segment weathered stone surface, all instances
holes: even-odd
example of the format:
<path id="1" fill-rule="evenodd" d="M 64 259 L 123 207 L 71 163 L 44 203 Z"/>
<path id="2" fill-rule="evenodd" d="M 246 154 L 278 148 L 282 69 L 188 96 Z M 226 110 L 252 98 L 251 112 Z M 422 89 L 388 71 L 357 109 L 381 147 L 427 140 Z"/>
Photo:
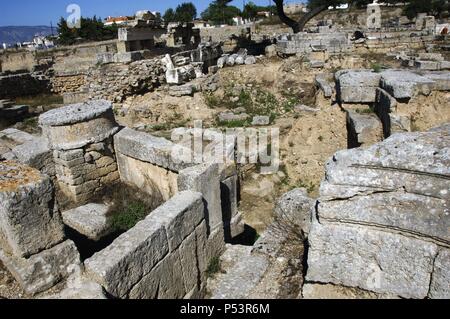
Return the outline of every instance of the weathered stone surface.
<path id="1" fill-rule="evenodd" d="M 388 228 L 395 229 L 413 234 L 417 234 L 450 243 L 450 233 L 448 232 L 450 225 L 450 219 L 445 217 L 448 212 L 447 201 L 443 199 L 438 199 L 421 195 L 405 193 L 401 192 L 390 192 L 386 194 L 371 194 L 361 197 L 357 197 L 342 201 L 332 201 L 320 203 L 318 209 L 321 218 L 348 223 L 357 223 L 375 225 L 381 225 Z"/>
<path id="2" fill-rule="evenodd" d="M 436 299 L 450 299 L 450 250 L 442 248 L 435 259 L 434 264 L 434 269 L 428 297 Z"/>
<path id="3" fill-rule="evenodd" d="M 178 250 L 180 258 L 181 265 L 185 288 L 185 291 L 188 292 L 197 287 L 199 280 L 199 275 L 200 275 L 197 264 L 197 243 L 195 231 L 186 238 L 180 246 Z"/>
<path id="4" fill-rule="evenodd" d="M 162 204 L 163 202 L 168 200 L 178 192 L 178 186 L 177 184 L 178 174 L 159 166 L 146 162 L 138 160 L 132 157 L 126 156 L 119 152 L 118 152 L 116 157 L 121 180 L 124 182 L 137 187 L 151 196 L 153 202 Z"/>
<path id="5" fill-rule="evenodd" d="M 450 73 L 448 72 L 428 72 L 421 75 L 424 75 L 422 76 L 434 82 L 433 89 L 433 90 L 442 91 L 450 91 Z"/>
<path id="6" fill-rule="evenodd" d="M 165 229 L 162 223 L 156 223 L 155 220 L 147 218 L 136 225 L 136 226 L 120 236 L 109 246 L 85 261 L 86 272 L 89 277 L 101 285 L 111 294 L 116 297 L 124 297 L 137 282 L 144 276 L 149 273 L 158 262 L 162 260 L 169 251 L 169 245 Z"/>
<path id="7" fill-rule="evenodd" d="M 351 110 L 347 110 L 347 124 L 348 124 L 350 147 L 367 146 L 382 140 L 383 138 L 383 130 L 382 125 L 378 117 L 374 114 L 360 114 Z"/>
<path id="8" fill-rule="evenodd" d="M 333 74 L 329 73 L 321 73 L 323 74 L 318 74 L 315 79 L 316 85 L 323 91 L 324 97 L 329 98 L 331 98 L 334 92 L 335 85 L 333 79 Z"/>
<path id="9" fill-rule="evenodd" d="M 392 116 L 396 116 L 392 113 L 395 112 L 397 107 L 397 103 L 396 99 L 392 97 L 389 93 L 384 90 L 380 88 L 377 88 L 376 95 L 376 102 L 374 107 L 374 111 L 377 115 L 381 122 L 383 126 L 383 133 L 386 138 L 390 136 L 392 132 L 398 132 L 398 130 L 393 128 L 393 120 Z"/>
<path id="10" fill-rule="evenodd" d="M 391 293 L 407 298 L 423 298 L 427 296 L 433 268 L 433 260 L 437 252 L 437 246 L 431 243 L 391 233 L 369 229 L 364 227 L 348 226 L 341 224 L 320 224 L 315 221 L 309 237 L 310 247 L 308 255 L 308 271 L 306 280 L 316 282 L 340 284 L 364 289 L 380 293 Z"/>
<path id="11" fill-rule="evenodd" d="M 45 174 L 52 176 L 56 175 L 55 174 L 55 169 L 53 159 L 53 153 L 50 149 L 48 145 L 48 141 L 43 138 L 35 138 L 33 139 L 13 148 L 12 151 L 16 157 L 18 161 L 22 163 L 30 166 L 39 170 Z"/>
<path id="12" fill-rule="evenodd" d="M 5 250 L 18 256 L 25 257 L 35 254 L 45 249 L 49 248 L 62 241 L 64 237 L 63 226 L 59 213 L 55 210 L 53 189 L 50 178 L 46 175 L 43 175 L 38 171 L 27 166 L 12 162 L 0 162 L 0 241 L 4 246 Z"/>
<path id="13" fill-rule="evenodd" d="M 315 210 L 313 226 L 309 236 L 308 274 L 306 279 L 314 282 L 331 283 L 352 287 L 357 287 L 379 293 L 392 294 L 407 298 L 424 298 L 436 291 L 435 297 L 448 293 L 448 276 L 440 270 L 448 268 L 445 254 L 450 243 L 449 236 L 450 223 L 449 204 L 450 195 L 449 166 L 450 125 L 445 125 L 426 132 L 394 134 L 388 139 L 369 148 L 338 152 L 327 164 L 326 177 L 321 186 L 321 195 Z"/>
<path id="14" fill-rule="evenodd" d="M 247 56 L 245 59 L 245 64 L 247 65 L 251 65 L 256 63 L 256 58 L 253 56 Z"/>
<path id="15" fill-rule="evenodd" d="M 189 236 L 202 221 L 205 217 L 204 212 L 205 207 L 204 207 L 202 194 L 191 191 L 183 191 L 178 193 L 171 199 L 153 211 L 146 219 L 147 223 L 151 223 L 163 225 L 166 230 L 170 251 L 173 251 L 177 249 L 187 236 Z"/>
<path id="16" fill-rule="evenodd" d="M 335 76 L 337 82 L 337 91 L 339 100 L 348 103 L 368 103 L 375 102 L 376 98 L 376 89 L 380 84 L 381 74 L 373 72 L 369 70 L 344 70 L 336 72 Z"/>
<path id="17" fill-rule="evenodd" d="M 315 113 L 319 111 L 319 109 L 314 108 L 304 105 L 295 105 L 294 107 L 294 111 L 298 113 L 308 112 L 309 113 Z"/>
<path id="18" fill-rule="evenodd" d="M 305 283 L 302 290 L 302 295 L 303 299 L 333 299 L 337 300 L 346 299 L 379 299 L 379 296 L 375 293 L 367 291 L 360 289 L 334 285 L 330 284 L 317 284 Z"/>
<path id="19" fill-rule="evenodd" d="M 214 229 L 217 227 L 222 227 L 223 223 L 220 182 L 218 168 L 218 164 L 202 164 L 200 165 L 181 170 L 178 179 L 178 187 L 179 191 L 188 190 L 201 193 L 206 203 L 205 211 L 206 215 L 205 217 L 208 222 L 210 229 Z"/>
<path id="20" fill-rule="evenodd" d="M 270 124 L 270 117 L 268 116 L 254 116 L 252 121 L 252 125 L 255 126 L 265 126 Z"/>
<path id="21" fill-rule="evenodd" d="M 109 207 L 102 204 L 97 204 L 91 203 L 68 211 L 62 212 L 63 223 L 92 240 L 98 240 L 107 235 L 108 235 L 111 230 L 111 225 L 107 215 Z"/>
<path id="22" fill-rule="evenodd" d="M 149 134 L 140 132 L 127 128 L 126 128 L 114 136 L 114 144 L 116 152 L 120 152 L 124 155 L 131 157 L 138 160 L 154 164 L 161 167 L 169 169 L 176 172 L 192 165 L 193 164 L 175 160 L 172 156 L 172 151 L 175 144 L 170 141 L 163 138 L 155 137 Z"/>
<path id="23" fill-rule="evenodd" d="M 310 228 L 312 211 L 314 207 L 314 200 L 309 197 L 306 189 L 298 188 L 287 193 L 280 197 L 276 203 L 274 213 L 275 217 L 282 222 L 292 224 L 300 228 L 303 232 L 308 233 Z"/>
<path id="24" fill-rule="evenodd" d="M 181 299 L 186 293 L 183 277 L 183 271 L 180 258 L 178 251 L 176 251 L 166 257 L 147 275 L 142 278 L 131 290 L 129 296 L 130 299 Z"/>
<path id="25" fill-rule="evenodd" d="M 169 95 L 178 97 L 185 96 L 192 96 L 195 92 L 195 86 L 191 84 L 184 84 L 186 85 L 172 86 L 169 89 Z"/>
<path id="26" fill-rule="evenodd" d="M 400 70 L 388 70 L 381 73 L 381 87 L 394 97 L 397 99 L 409 99 L 413 97 L 417 94 L 421 94 L 428 95 L 431 91 L 434 85 L 434 81 L 427 78 L 408 71 Z"/>
<path id="27" fill-rule="evenodd" d="M 259 255 L 250 255 L 249 257 L 241 260 L 226 274 L 214 291 L 213 290 L 211 299 L 244 299 L 249 296 L 249 295 L 254 288 L 261 280 L 269 265 L 269 261 L 266 257 Z"/>
<path id="28" fill-rule="evenodd" d="M 39 119 L 39 123 L 43 129 L 43 135 L 47 137 L 50 143 L 51 149 L 62 150 L 69 150 L 83 147 L 89 144 L 101 142 L 110 137 L 118 131 L 118 127 L 115 121 L 111 103 L 104 100 L 90 101 L 83 103 L 70 105 L 49 111 L 41 115 Z"/>
<path id="29" fill-rule="evenodd" d="M 449 152 L 448 144 L 450 144 L 449 135 L 450 125 L 446 125 L 426 132 L 404 133 L 394 134 L 390 138 L 367 149 L 359 149 L 338 152 L 334 155 L 333 159 L 326 164 L 326 177 L 321 186 L 321 199 L 347 198 L 367 192 L 372 193 L 380 190 L 393 191 L 404 188 L 409 193 L 440 198 L 446 200 L 450 197 L 448 176 L 450 175 Z M 338 185 L 341 187 L 335 187 L 331 185 Z"/>
<path id="30" fill-rule="evenodd" d="M 87 121 L 98 117 L 112 110 L 112 103 L 105 100 L 98 100 L 96 101 L 89 101 L 89 102 L 71 105 L 49 111 L 41 115 L 39 119 L 39 124 L 47 126 L 61 126 L 70 124 L 74 124 Z"/>
<path id="31" fill-rule="evenodd" d="M 419 60 L 415 60 L 414 65 L 417 68 L 421 70 L 425 70 L 434 71 L 440 70 L 440 67 L 441 63 L 436 61 L 429 61 Z"/>
<path id="32" fill-rule="evenodd" d="M 56 284 L 70 275 L 78 269 L 80 264 L 80 257 L 77 249 L 75 245 L 72 241 L 68 240 L 53 247 L 31 256 L 27 259 L 13 256 L 0 249 L 0 259 L 24 289 L 28 293 L 33 295 L 46 290 L 52 287 Z"/>
<path id="33" fill-rule="evenodd" d="M 103 291 L 103 288 L 99 284 L 82 277 L 76 275 L 76 278 L 71 281 L 70 277 L 66 286 L 61 292 L 43 297 L 43 299 L 48 299 L 71 300 L 98 300 L 107 299 Z"/>
<path id="34" fill-rule="evenodd" d="M 228 112 L 223 112 L 219 114 L 218 118 L 220 122 L 242 121 L 244 121 L 248 119 L 249 117 L 249 115 L 245 113 L 235 114 L 233 112 L 227 111 Z"/>

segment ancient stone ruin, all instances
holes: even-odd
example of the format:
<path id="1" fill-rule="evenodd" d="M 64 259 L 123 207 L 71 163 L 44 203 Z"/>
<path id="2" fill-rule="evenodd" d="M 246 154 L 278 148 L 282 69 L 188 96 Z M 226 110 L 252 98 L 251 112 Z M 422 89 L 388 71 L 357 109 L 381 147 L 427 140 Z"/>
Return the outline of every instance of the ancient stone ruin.
<path id="1" fill-rule="evenodd" d="M 234 26 L 214 26 L 205 21 L 174 23 L 161 21 L 159 14 L 144 10 L 125 18 L 113 40 L 81 43 L 37 51 L 8 48 L 0 52 L 0 298 L 67 299 L 450 299 L 450 47 L 446 14 L 435 17 L 423 12 L 412 18 L 405 17 L 404 4 L 394 5 L 375 2 L 363 8 L 350 7 L 325 10 L 307 23 L 302 32 L 295 32 L 269 15 Z"/>

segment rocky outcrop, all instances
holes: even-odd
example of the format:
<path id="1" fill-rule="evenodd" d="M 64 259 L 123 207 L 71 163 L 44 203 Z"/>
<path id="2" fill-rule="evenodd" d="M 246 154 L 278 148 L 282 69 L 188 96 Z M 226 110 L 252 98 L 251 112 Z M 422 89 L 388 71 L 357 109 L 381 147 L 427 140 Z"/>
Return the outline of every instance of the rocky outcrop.
<path id="1" fill-rule="evenodd" d="M 306 280 L 311 282 L 328 283 L 359 288 L 377 293 L 394 295 L 407 298 L 450 298 L 449 268 L 450 224 L 449 204 L 450 200 L 450 124 L 426 132 L 395 134 L 388 139 L 367 149 L 358 149 L 338 152 L 327 164 L 325 179 L 322 184 L 309 238 L 308 271 Z"/>

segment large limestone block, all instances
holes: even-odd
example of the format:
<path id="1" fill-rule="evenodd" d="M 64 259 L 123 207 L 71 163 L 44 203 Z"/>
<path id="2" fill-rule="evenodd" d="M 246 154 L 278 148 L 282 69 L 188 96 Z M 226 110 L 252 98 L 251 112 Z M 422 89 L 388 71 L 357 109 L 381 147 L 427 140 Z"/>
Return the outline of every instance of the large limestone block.
<path id="1" fill-rule="evenodd" d="M 112 231 L 111 222 L 107 215 L 109 207 L 103 204 L 91 203 L 68 211 L 62 212 L 63 223 L 90 239 L 96 241 L 107 235 Z"/>
<path id="2" fill-rule="evenodd" d="M 63 227 L 59 213 L 55 211 L 54 202 L 54 193 L 51 181 L 49 177 L 30 167 L 13 162 L 0 162 L 0 242 L 5 250 L 15 255 L 22 257 L 28 257 L 61 242 L 64 238 Z"/>
<path id="3" fill-rule="evenodd" d="M 117 162 L 121 180 L 126 183 L 133 185 L 137 187 L 151 196 L 153 201 L 162 204 L 163 202 L 168 200 L 178 192 L 178 187 L 177 182 L 178 174 L 165 168 L 124 155 L 119 152 L 116 154 Z"/>
<path id="4" fill-rule="evenodd" d="M 450 123 L 438 128 L 425 132 L 403 133 L 395 134 L 383 142 L 374 145 L 366 149 L 356 149 L 337 152 L 326 165 L 326 177 L 321 186 L 321 199 L 347 198 L 357 194 L 378 191 L 391 191 L 404 188 L 407 192 L 449 200 L 450 194 L 449 190 L 450 160 Z"/>
<path id="5" fill-rule="evenodd" d="M 394 97 L 397 99 L 409 99 L 419 94 L 429 95 L 431 91 L 436 82 L 427 78 L 411 72 L 403 70 L 388 70 L 381 73 L 381 87 Z"/>
<path id="6" fill-rule="evenodd" d="M 179 253 L 180 252 L 176 251 L 166 257 L 147 275 L 142 278 L 132 289 L 128 297 L 131 299 L 182 299 L 186 293 L 183 276 L 182 264 Z M 196 271 L 194 269 L 190 271 Z"/>
<path id="7" fill-rule="evenodd" d="M 275 207 L 274 214 L 278 222 L 285 224 L 291 225 L 300 229 L 305 233 L 309 233 L 311 223 L 312 213 L 315 201 L 308 196 L 306 189 L 298 188 L 285 194 L 277 200 Z"/>
<path id="8" fill-rule="evenodd" d="M 347 110 L 347 124 L 348 124 L 350 147 L 368 146 L 377 142 L 381 141 L 383 138 L 383 133 L 382 124 L 379 118 L 374 114 L 360 114 L 351 110 Z"/>
<path id="9" fill-rule="evenodd" d="M 306 279 L 313 282 L 332 283 L 347 286 L 360 288 L 379 293 L 393 294 L 407 298 L 425 298 L 428 293 L 433 267 L 433 261 L 437 253 L 438 248 L 435 244 L 392 233 L 355 226 L 340 224 L 321 224 L 314 222 L 309 238 L 310 247 L 308 255 L 308 271 Z"/>
<path id="10" fill-rule="evenodd" d="M 86 272 L 89 277 L 103 286 L 107 292 L 116 297 L 120 298 L 126 296 L 130 290 L 140 279 L 151 271 L 155 265 L 167 255 L 169 251 L 168 241 L 165 229 L 163 225 L 147 218 L 136 225 L 136 226 L 120 236 L 109 246 L 85 261 Z"/>
<path id="11" fill-rule="evenodd" d="M 173 158 L 173 149 L 175 144 L 168 140 L 163 138 L 156 137 L 146 133 L 136 131 L 126 128 L 114 136 L 114 144 L 116 152 L 119 152 L 125 155 L 141 161 L 147 162 L 176 172 L 193 165 L 188 163 L 184 163 Z"/>
<path id="12" fill-rule="evenodd" d="M 356 196 L 347 200 L 335 201 L 327 201 L 319 202 L 318 209 L 318 213 L 319 217 L 332 221 L 338 221 L 348 223 L 357 223 L 383 227 L 413 235 L 421 236 L 445 243 L 450 244 L 450 210 L 447 200 L 415 194 L 407 193 L 403 191 L 385 192 L 370 194 L 363 196 Z"/>
<path id="13" fill-rule="evenodd" d="M 146 218 L 146 222 L 161 225 L 163 225 L 166 230 L 170 251 L 175 251 L 180 245 L 195 229 L 202 221 L 204 218 L 204 207 L 202 194 L 189 191 L 185 191 L 178 193 L 171 199 L 156 209 Z"/>
<path id="14" fill-rule="evenodd" d="M 195 231 L 186 238 L 180 246 L 178 250 L 180 257 L 180 259 L 185 288 L 185 292 L 189 292 L 193 289 L 196 288 L 199 282 L 199 278 L 200 272 L 198 267 L 197 256 L 197 244 L 196 235 Z"/>
<path id="15" fill-rule="evenodd" d="M 53 153 L 49 148 L 47 139 L 43 138 L 35 138 L 33 139 L 13 148 L 12 151 L 16 157 L 18 161 L 22 163 L 30 166 L 37 169 L 46 174 L 51 176 L 55 175 L 55 169 L 53 159 Z"/>
<path id="16" fill-rule="evenodd" d="M 111 102 L 104 100 L 97 100 L 83 103 L 70 105 L 49 111 L 41 115 L 39 119 L 39 124 L 43 129 L 43 133 L 48 139 L 52 149 L 63 150 L 69 150 L 83 147 L 89 144 L 101 142 L 114 134 L 118 131 L 118 127 L 115 121 Z"/>
<path id="17" fill-rule="evenodd" d="M 369 70 L 343 70 L 336 73 L 335 77 L 337 81 L 337 87 L 338 97 L 340 101 L 348 103 L 371 103 L 376 101 L 376 88 L 379 87 L 381 77 L 380 73 L 376 73 Z"/>
<path id="18" fill-rule="evenodd" d="M 27 293 L 34 295 L 35 294 L 47 290 L 79 269 L 80 261 L 80 257 L 77 249 L 75 245 L 72 241 L 68 240 L 62 243 L 57 245 L 52 248 L 43 251 L 26 259 L 13 256 L 0 249 L 0 259 Z"/>
<path id="19" fill-rule="evenodd" d="M 212 293 L 211 299 L 244 299 L 249 297 L 252 291 L 262 279 L 269 266 L 269 262 L 268 258 L 262 255 L 251 255 L 238 261 L 222 279 Z"/>
<path id="20" fill-rule="evenodd" d="M 219 168 L 218 164 L 202 164 L 200 165 L 181 170 L 178 179 L 178 187 L 180 191 L 185 190 L 189 190 L 202 193 L 204 199 L 206 203 L 206 218 L 209 224 L 210 229 L 214 229 L 223 225 L 220 183 L 219 172 Z"/>
<path id="21" fill-rule="evenodd" d="M 431 282 L 429 296 L 430 298 L 443 299 L 450 299 L 450 249 L 446 249 L 442 248 L 439 252 L 435 260 L 434 265 L 434 269 Z"/>

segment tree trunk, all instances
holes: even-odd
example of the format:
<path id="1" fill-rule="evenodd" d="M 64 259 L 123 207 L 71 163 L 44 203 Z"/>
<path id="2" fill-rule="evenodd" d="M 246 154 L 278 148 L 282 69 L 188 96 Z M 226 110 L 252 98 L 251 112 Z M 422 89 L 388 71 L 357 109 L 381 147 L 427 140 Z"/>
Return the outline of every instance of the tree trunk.
<path id="1" fill-rule="evenodd" d="M 294 30 L 295 33 L 303 31 L 306 24 L 313 18 L 323 12 L 327 10 L 328 10 L 329 5 L 322 5 L 320 6 L 315 8 L 310 11 L 304 15 L 302 16 L 298 22 L 298 27 L 299 31 L 295 32 Z"/>
<path id="2" fill-rule="evenodd" d="M 285 24 L 292 28 L 294 33 L 296 33 L 300 32 L 299 27 L 299 23 L 296 21 L 290 18 L 285 14 L 284 9 L 284 0 L 272 0 L 275 2 L 277 9 L 278 15 L 281 21 Z"/>
<path id="3" fill-rule="evenodd" d="M 292 28 L 294 33 L 298 33 L 303 31 L 306 24 L 313 18 L 322 12 L 328 9 L 329 5 L 322 5 L 315 8 L 302 16 L 299 21 L 295 21 L 287 16 L 284 11 L 284 0 L 273 0 L 276 5 L 278 15 L 281 21 L 285 24 Z"/>

